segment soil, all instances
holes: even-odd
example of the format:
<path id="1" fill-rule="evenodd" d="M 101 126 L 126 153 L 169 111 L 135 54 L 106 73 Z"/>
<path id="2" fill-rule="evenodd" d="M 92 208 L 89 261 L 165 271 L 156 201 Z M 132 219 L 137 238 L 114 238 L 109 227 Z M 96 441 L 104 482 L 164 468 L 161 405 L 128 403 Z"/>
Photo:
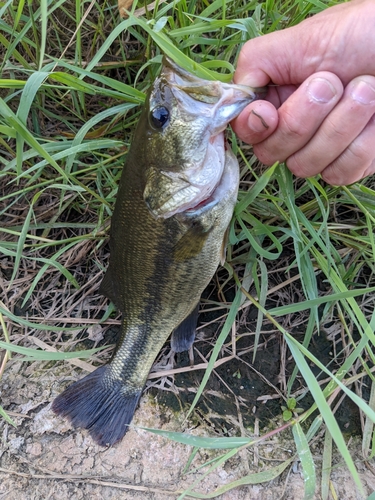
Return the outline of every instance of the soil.
<path id="1" fill-rule="evenodd" d="M 133 499 L 152 500 L 177 499 L 182 492 L 190 488 L 202 494 L 218 494 L 217 498 L 224 500 L 243 500 L 303 499 L 304 495 L 304 482 L 298 459 L 293 460 L 281 475 L 269 482 L 237 487 L 224 492 L 220 488 L 253 473 L 273 467 L 294 456 L 295 448 L 289 431 L 274 435 L 260 444 L 238 453 L 205 477 L 202 466 L 224 451 L 200 449 L 188 467 L 193 448 L 172 441 L 146 431 L 142 427 L 189 433 L 198 436 L 255 436 L 282 424 L 280 404 L 276 391 L 272 397 L 264 398 L 264 394 L 270 393 L 270 384 L 277 383 L 280 360 L 280 342 L 275 338 L 264 340 L 266 348 L 258 350 L 254 365 L 246 365 L 246 357 L 223 364 L 215 370 L 194 413 L 186 420 L 187 411 L 201 379 L 202 370 L 177 374 L 174 380 L 167 376 L 149 383 L 151 387 L 142 398 L 131 428 L 120 443 L 109 449 L 101 448 L 94 443 L 86 431 L 72 428 L 69 422 L 54 415 L 50 410 L 51 402 L 62 389 L 62 385 L 83 376 L 81 370 L 62 364 L 23 363 L 16 360 L 9 362 L 2 381 L 1 404 L 10 414 L 16 424 L 15 428 L 1 420 L 0 425 L 0 499 L 14 500 L 59 499 Z M 338 454 L 334 453 L 331 490 L 336 496 L 328 497 L 349 500 L 362 500 L 375 491 L 375 462 L 363 462 L 360 446 L 360 437 L 346 435 L 350 450 L 362 480 L 363 492 L 359 491 Z M 318 438 L 312 447 L 319 479 L 322 459 L 322 443 Z M 343 426 L 348 429 L 358 417 L 352 418 L 348 412 L 343 412 Z M 188 356 L 180 355 L 175 362 L 180 366 L 188 363 Z M 204 354 L 205 335 L 202 331 L 198 336 Z M 321 499 L 320 483 L 318 479 L 316 498 Z M 255 374 L 257 369 L 261 370 L 268 376 Z"/>

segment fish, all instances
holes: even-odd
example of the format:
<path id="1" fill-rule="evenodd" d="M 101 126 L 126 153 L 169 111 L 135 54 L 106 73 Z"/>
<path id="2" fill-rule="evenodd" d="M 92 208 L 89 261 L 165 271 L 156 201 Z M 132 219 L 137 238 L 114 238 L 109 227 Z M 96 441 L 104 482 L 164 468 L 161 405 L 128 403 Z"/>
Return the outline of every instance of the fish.
<path id="1" fill-rule="evenodd" d="M 179 352 L 190 349 L 194 340 L 201 294 L 225 257 L 226 235 L 236 202 L 239 183 L 239 168 L 237 160 L 226 141 L 224 131 L 229 123 L 252 101 L 264 95 L 264 90 L 200 78 L 185 70 L 164 56 L 161 72 L 150 88 L 129 149 L 121 177 L 110 229 L 110 261 L 100 289 L 122 313 L 121 334 L 110 362 L 67 387 L 53 402 L 52 409 L 56 414 L 69 418 L 73 426 L 87 429 L 95 442 L 102 446 L 111 446 L 120 441 L 128 430 L 154 360 L 170 334 L 172 351 Z"/>

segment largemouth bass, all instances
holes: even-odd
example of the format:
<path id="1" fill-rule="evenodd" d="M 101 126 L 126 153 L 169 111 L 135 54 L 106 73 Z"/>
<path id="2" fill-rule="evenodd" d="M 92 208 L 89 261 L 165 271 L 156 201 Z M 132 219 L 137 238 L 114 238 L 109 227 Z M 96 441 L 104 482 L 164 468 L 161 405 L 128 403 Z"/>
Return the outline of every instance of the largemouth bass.
<path id="1" fill-rule="evenodd" d="M 70 386 L 54 400 L 52 407 L 54 412 L 71 419 L 73 425 L 89 429 L 91 436 L 100 446 L 113 445 L 123 437 L 128 428 L 155 358 L 170 334 L 172 349 L 177 352 L 189 349 L 194 339 L 200 296 L 214 274 L 225 251 L 225 233 L 231 219 L 238 191 L 239 171 L 237 160 L 225 142 L 224 131 L 228 123 L 240 113 L 246 105 L 259 96 L 254 88 L 203 80 L 192 75 L 165 58 L 161 73 L 151 88 L 133 138 L 123 171 L 111 224 L 110 263 L 100 289 L 123 314 L 121 336 L 111 361 Z"/>

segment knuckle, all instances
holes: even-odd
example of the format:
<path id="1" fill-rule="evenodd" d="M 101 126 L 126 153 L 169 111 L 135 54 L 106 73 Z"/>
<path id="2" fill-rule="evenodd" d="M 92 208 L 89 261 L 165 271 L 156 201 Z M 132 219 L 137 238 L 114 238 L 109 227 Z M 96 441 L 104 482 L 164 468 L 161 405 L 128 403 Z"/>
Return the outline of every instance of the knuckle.
<path id="1" fill-rule="evenodd" d="M 328 115 L 325 121 L 324 127 L 322 127 L 321 132 L 323 136 L 323 133 L 327 142 L 334 140 L 337 143 L 346 142 L 348 134 L 348 126 L 340 120 L 337 120 L 335 116 Z"/>
<path id="2" fill-rule="evenodd" d="M 291 156 L 286 160 L 286 164 L 289 170 L 297 177 L 304 178 L 308 177 L 312 175 L 311 170 L 311 166 L 310 162 L 305 160 L 302 155 L 297 153 Z M 313 172 L 316 173 L 318 172 Z"/>
<path id="3" fill-rule="evenodd" d="M 360 164 L 368 164 L 372 162 L 375 157 L 374 142 L 373 138 L 375 133 L 375 115 L 372 115 L 368 121 L 366 125 L 353 141 L 350 143 L 342 155 L 343 159 L 347 161 L 346 162 L 359 165 Z"/>
<path id="4" fill-rule="evenodd" d="M 253 146 L 253 150 L 259 161 L 265 165 L 269 166 L 273 164 L 277 161 L 283 161 L 274 154 L 272 154 L 268 148 L 263 144 L 258 144 L 260 145 L 255 145 Z"/>
<path id="5" fill-rule="evenodd" d="M 330 164 L 327 168 L 323 170 L 322 175 L 323 180 L 328 183 L 332 185 L 340 186 L 343 185 L 350 183 L 350 182 L 351 181 L 347 182 L 347 178 L 343 172 L 342 173 L 342 169 L 338 164 L 338 162 L 333 162 L 335 163 Z"/>
<path id="6" fill-rule="evenodd" d="M 323 178 L 331 184 L 340 185 L 345 185 L 353 183 L 362 178 L 374 162 L 375 153 L 368 142 L 363 140 L 359 137 L 348 146 L 337 159 L 328 166 L 323 173 Z"/>
<path id="7" fill-rule="evenodd" d="M 309 131 L 303 120 L 290 110 L 285 109 L 283 113 L 281 120 L 280 127 L 283 131 L 283 140 L 290 140 L 294 141 L 299 139 L 305 135 Z"/>
<path id="8" fill-rule="evenodd" d="M 372 159 L 374 155 L 373 151 L 369 150 L 371 149 L 367 147 L 367 144 L 360 140 L 356 140 L 343 152 L 342 157 L 344 162 L 353 164 L 353 165 L 357 164 L 361 165 L 365 163 L 369 163 Z"/>

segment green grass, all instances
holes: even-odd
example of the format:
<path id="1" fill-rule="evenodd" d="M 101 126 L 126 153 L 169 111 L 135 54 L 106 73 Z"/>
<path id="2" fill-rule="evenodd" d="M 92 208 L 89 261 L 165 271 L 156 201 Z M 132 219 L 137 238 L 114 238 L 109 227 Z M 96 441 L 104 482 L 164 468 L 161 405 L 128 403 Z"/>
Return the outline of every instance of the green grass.
<path id="1" fill-rule="evenodd" d="M 108 261 L 108 228 L 121 170 L 145 92 L 158 72 L 163 52 L 197 76 L 230 81 L 241 45 L 250 38 L 290 26 L 334 3 L 323 1 L 271 0 L 263 3 L 217 0 L 211 3 L 198 1 L 163 3 L 140 18 L 135 11 L 127 20 L 119 20 L 115 2 L 104 1 L 91 4 L 72 0 L 30 2 L 0 2 L 0 230 L 0 268 L 3 290 L 0 303 L 0 375 L 14 359 L 56 360 L 84 356 L 75 350 L 77 330 L 89 325 L 118 323 L 112 306 L 96 293 Z M 323 184 L 318 178 L 297 181 L 282 164 L 265 170 L 252 155 L 250 148 L 239 145 L 232 133 L 233 148 L 242 160 L 239 200 L 231 226 L 226 281 L 236 289 L 234 301 L 220 305 L 227 315 L 193 405 L 199 398 L 239 313 L 257 307 L 254 337 L 254 357 L 264 324 L 273 326 L 295 360 L 296 368 L 286 375 L 280 407 L 295 397 L 298 406 L 310 394 L 315 403 L 301 414 L 292 409 L 286 422 L 275 422 L 275 428 L 256 438 L 198 438 L 184 434 L 164 433 L 167 437 L 197 447 L 229 449 L 208 465 L 202 476 L 241 450 L 291 429 L 305 475 L 305 499 L 314 498 L 316 466 L 308 446 L 324 436 L 322 498 L 327 499 L 329 473 L 334 442 L 360 488 L 360 478 L 334 414 L 343 394 L 357 405 L 363 417 L 363 460 L 375 456 L 373 427 L 375 420 L 374 357 L 375 183 L 371 178 L 341 189 Z M 266 468 L 204 496 L 194 492 L 195 484 L 179 497 L 211 498 L 240 485 L 270 481 L 291 466 L 292 459 L 272 468 Z M 336 352 L 335 365 L 325 366 L 311 353 L 311 338 L 327 324 L 337 325 L 339 334 L 330 337 Z M 34 337 L 41 339 L 62 354 L 35 349 Z M 300 343 L 293 336 L 295 325 L 305 333 Z M 326 383 L 316 378 L 311 366 L 320 368 Z M 108 359 L 109 350 L 95 354 L 102 362 Z M 277 274 L 279 288 L 273 292 L 274 283 L 269 279 Z M 237 354 L 234 340 L 231 354 Z M 9 418 L 1 406 L 0 415 Z"/>

